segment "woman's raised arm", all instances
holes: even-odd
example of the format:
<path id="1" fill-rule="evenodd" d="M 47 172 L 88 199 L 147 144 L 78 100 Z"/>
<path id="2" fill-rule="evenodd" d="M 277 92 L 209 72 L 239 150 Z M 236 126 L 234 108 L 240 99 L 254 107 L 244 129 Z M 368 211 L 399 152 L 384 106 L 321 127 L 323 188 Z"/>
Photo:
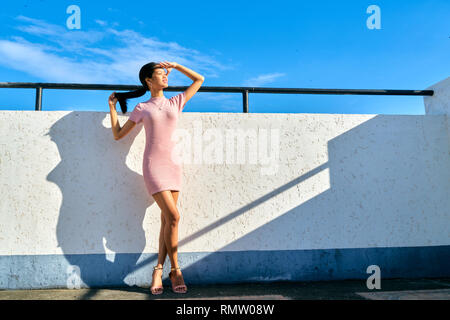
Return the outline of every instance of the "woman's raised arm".
<path id="1" fill-rule="evenodd" d="M 174 68 L 187 76 L 192 80 L 194 81 L 186 90 L 186 97 L 185 102 L 187 102 L 199 89 L 203 83 L 205 78 L 203 76 L 192 70 L 175 62 L 170 62 L 164 61 L 166 62 L 160 62 L 161 67 L 166 68 L 168 72 L 167 71 L 167 75 L 169 74 L 172 68 Z"/>

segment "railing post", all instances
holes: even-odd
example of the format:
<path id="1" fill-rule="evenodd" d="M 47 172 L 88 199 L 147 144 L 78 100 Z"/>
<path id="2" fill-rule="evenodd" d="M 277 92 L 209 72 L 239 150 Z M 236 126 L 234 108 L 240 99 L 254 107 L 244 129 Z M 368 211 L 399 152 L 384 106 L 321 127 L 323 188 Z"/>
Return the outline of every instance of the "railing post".
<path id="1" fill-rule="evenodd" d="M 42 109 L 42 96 L 43 88 L 41 87 L 37 87 L 36 90 L 36 98 L 35 107 L 35 111 L 41 111 Z"/>
<path id="2" fill-rule="evenodd" d="M 243 96 L 243 111 L 244 113 L 248 113 L 248 90 L 245 90 L 242 92 Z"/>

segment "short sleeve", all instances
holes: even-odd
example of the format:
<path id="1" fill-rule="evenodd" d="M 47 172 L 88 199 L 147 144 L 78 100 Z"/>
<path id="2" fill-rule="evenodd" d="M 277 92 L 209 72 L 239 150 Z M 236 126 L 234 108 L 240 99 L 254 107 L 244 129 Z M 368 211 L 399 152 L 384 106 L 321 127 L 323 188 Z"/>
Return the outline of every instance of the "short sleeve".
<path id="1" fill-rule="evenodd" d="M 171 103 L 173 103 L 177 109 L 179 114 L 181 113 L 184 108 L 184 107 L 186 100 L 186 91 L 182 92 L 177 95 L 170 98 Z"/>
<path id="2" fill-rule="evenodd" d="M 137 123 L 141 122 L 142 118 L 142 108 L 140 104 L 141 103 L 138 103 L 131 113 L 129 117 L 129 121 L 130 120 L 136 123 Z"/>

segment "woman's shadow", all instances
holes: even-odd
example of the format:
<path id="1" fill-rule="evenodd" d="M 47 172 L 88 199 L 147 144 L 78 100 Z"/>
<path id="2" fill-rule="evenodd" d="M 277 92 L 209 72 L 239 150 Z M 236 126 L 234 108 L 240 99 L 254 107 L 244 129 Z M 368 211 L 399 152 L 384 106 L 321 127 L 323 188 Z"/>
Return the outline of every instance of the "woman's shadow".
<path id="1" fill-rule="evenodd" d="M 56 230 L 58 244 L 69 264 L 66 271 L 69 285 L 74 271 L 84 284 L 91 288 L 108 286 L 121 287 L 134 286 L 133 279 L 124 279 L 133 272 L 146 244 L 143 222 L 146 210 L 153 202 L 148 195 L 142 176 L 129 168 L 126 163 L 127 156 L 133 156 L 132 162 L 142 167 L 142 152 L 128 153 L 143 125 L 137 125 L 123 140 L 114 141 L 112 131 L 103 124 L 111 120 L 102 112 L 71 112 L 53 124 L 48 133 L 58 149 L 61 161 L 47 176 L 47 180 L 54 182 L 61 189 L 62 199 Z"/>

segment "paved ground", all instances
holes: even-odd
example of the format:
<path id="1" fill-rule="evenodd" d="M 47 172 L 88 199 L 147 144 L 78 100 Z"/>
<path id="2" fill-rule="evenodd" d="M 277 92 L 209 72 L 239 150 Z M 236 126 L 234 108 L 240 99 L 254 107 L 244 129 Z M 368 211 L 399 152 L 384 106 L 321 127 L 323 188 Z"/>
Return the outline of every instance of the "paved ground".
<path id="1" fill-rule="evenodd" d="M 382 300 L 412 300 L 416 299 L 425 300 L 450 300 L 450 278 L 443 279 L 416 279 L 412 280 L 404 279 L 381 280 L 381 289 L 369 290 L 366 286 L 365 280 L 356 280 L 317 282 L 295 282 L 257 283 L 201 286 L 188 284 L 188 293 L 183 295 L 172 293 L 169 286 L 164 286 L 164 294 L 157 296 L 151 295 L 148 288 L 133 287 L 127 288 L 105 288 L 72 290 L 66 289 L 32 290 L 0 290 L 0 300 L 90 300 L 111 300 L 184 299 L 193 300 L 197 299 L 214 300 L 242 299 L 255 300 L 275 299 L 280 300 L 301 300 L 305 299 L 322 300 L 363 300 L 367 299 Z"/>

